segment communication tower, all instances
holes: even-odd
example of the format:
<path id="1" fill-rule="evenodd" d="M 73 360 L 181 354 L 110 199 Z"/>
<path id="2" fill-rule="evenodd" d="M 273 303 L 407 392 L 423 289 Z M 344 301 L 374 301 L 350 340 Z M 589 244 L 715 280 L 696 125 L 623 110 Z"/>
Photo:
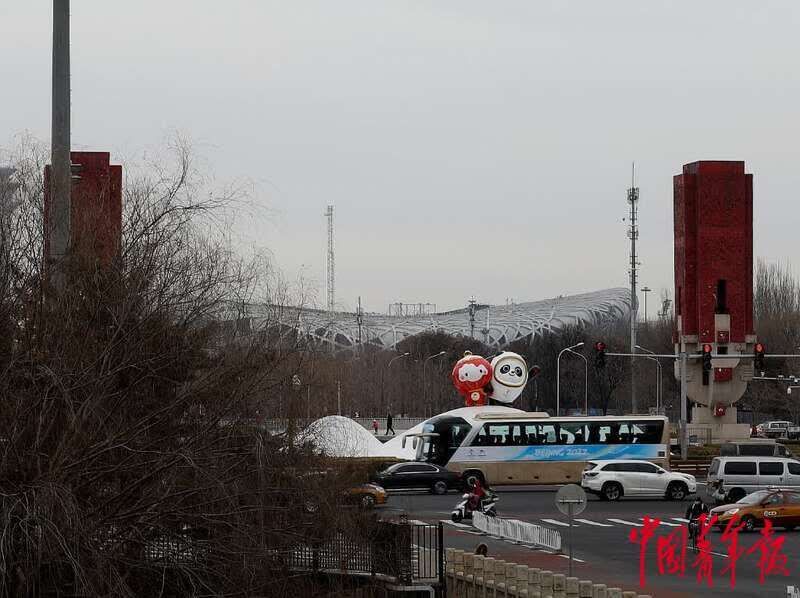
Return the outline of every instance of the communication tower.
<path id="1" fill-rule="evenodd" d="M 631 185 L 627 193 L 627 200 L 630 205 L 630 223 L 628 229 L 628 237 L 631 243 L 630 256 L 630 284 L 631 288 L 630 335 L 630 354 L 636 353 L 636 330 L 638 306 L 637 293 L 637 268 L 639 264 L 637 261 L 636 244 L 639 234 L 637 221 L 638 215 L 639 187 L 635 187 L 635 172 L 633 164 Z M 636 393 L 634 369 L 635 365 L 635 358 L 631 357 L 631 405 L 632 413 L 637 413 Z"/>
<path id="2" fill-rule="evenodd" d="M 326 288 L 327 310 L 333 313 L 335 302 L 335 268 L 334 245 L 334 220 L 333 222 L 334 209 L 334 205 L 328 205 L 325 214 L 327 218 L 328 236 L 327 261 L 326 280 Z"/>

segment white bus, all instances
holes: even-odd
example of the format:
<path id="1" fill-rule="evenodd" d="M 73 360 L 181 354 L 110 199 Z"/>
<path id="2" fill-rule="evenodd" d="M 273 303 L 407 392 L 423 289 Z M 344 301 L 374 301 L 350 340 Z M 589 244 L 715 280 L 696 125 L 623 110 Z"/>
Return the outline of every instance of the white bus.
<path id="1" fill-rule="evenodd" d="M 588 461 L 607 459 L 645 459 L 669 469 L 669 426 L 667 417 L 642 415 L 585 417 L 552 417 L 545 413 L 527 413 L 510 409 L 506 412 L 485 411 L 480 408 L 462 408 L 435 417 L 425 422 L 420 433 L 415 433 L 416 460 L 440 465 L 461 474 L 466 483 L 475 478 L 490 484 L 549 484 L 580 483 L 583 469 Z"/>

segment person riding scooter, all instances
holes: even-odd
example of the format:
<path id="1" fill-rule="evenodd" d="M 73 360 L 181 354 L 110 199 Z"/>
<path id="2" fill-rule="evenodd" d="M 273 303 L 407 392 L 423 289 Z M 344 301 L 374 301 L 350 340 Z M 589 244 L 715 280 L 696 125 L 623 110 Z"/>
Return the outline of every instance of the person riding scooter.
<path id="1" fill-rule="evenodd" d="M 470 496 L 468 503 L 469 510 L 476 511 L 480 510 L 481 504 L 487 495 L 487 493 L 482 486 L 479 479 L 475 478 L 469 490 Z"/>
<path id="2" fill-rule="evenodd" d="M 690 538 L 696 541 L 696 538 L 699 533 L 699 519 L 701 515 L 709 516 L 709 509 L 698 495 L 691 505 L 687 509 L 685 516 L 689 523 L 688 524 Z"/>

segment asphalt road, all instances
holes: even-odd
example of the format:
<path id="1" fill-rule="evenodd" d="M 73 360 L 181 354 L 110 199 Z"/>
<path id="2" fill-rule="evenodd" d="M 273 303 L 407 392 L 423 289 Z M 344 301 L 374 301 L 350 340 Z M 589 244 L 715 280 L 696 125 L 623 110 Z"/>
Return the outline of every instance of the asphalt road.
<path id="1" fill-rule="evenodd" d="M 728 544 L 723 543 L 720 532 L 712 532 L 713 587 L 697 582 L 697 569 L 693 566 L 697 555 L 690 550 L 686 554 L 686 568 L 684 577 L 659 573 L 657 563 L 657 538 L 679 529 L 689 501 L 675 502 L 653 499 L 624 499 L 618 502 L 605 502 L 590 496 L 586 510 L 575 519 L 573 530 L 573 574 L 579 578 L 652 595 L 657 598 L 671 598 L 697 596 L 785 597 L 787 585 L 800 585 L 800 530 L 789 532 L 778 528 L 775 535 L 786 537 L 781 551 L 788 557 L 787 567 L 791 576 L 767 576 L 763 584 L 759 580 L 759 552 L 743 555 L 737 563 L 735 588 L 731 589 L 729 572 L 722 572 L 731 563 L 727 557 Z M 450 511 L 460 498 L 460 494 L 452 493 L 442 496 L 419 493 L 391 493 L 387 511 L 405 511 L 411 518 L 430 522 L 445 520 L 445 543 L 447 547 L 472 550 L 481 542 L 488 544 L 490 556 L 513 562 L 543 568 L 567 574 L 568 560 L 565 556 L 478 535 L 469 525 L 455 525 L 449 522 Z M 561 531 L 565 554 L 567 552 L 569 528 L 566 517 L 557 510 L 554 500 L 557 487 L 499 487 L 498 516 L 542 525 Z M 632 529 L 640 529 L 645 515 L 663 521 L 648 545 L 646 556 L 646 584 L 644 588 L 639 587 L 639 546 L 628 539 Z M 762 537 L 757 533 L 740 533 L 738 546 L 747 550 Z"/>

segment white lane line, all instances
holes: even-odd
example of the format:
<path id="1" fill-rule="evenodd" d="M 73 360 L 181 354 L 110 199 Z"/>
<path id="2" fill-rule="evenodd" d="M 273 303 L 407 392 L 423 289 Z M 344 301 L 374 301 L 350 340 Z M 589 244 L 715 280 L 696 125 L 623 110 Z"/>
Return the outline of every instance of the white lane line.
<path id="1" fill-rule="evenodd" d="M 566 527 L 569 527 L 569 524 L 558 520 L 550 519 L 542 519 L 543 522 L 549 523 L 555 525 Z"/>
<path id="2" fill-rule="evenodd" d="M 585 563 L 585 561 L 577 558 L 573 557 L 573 560 L 576 562 Z M 569 555 L 561 554 L 557 556 L 568 559 L 570 558 Z"/>
<path id="3" fill-rule="evenodd" d="M 688 523 L 689 521 L 688 519 L 677 517 L 673 517 L 672 520 L 677 521 L 684 523 Z"/>
<path id="4" fill-rule="evenodd" d="M 643 524 L 634 522 L 630 522 L 625 520 L 612 518 L 608 518 L 607 520 L 612 522 L 630 526 L 641 527 L 643 526 Z"/>
<path id="5" fill-rule="evenodd" d="M 613 525 L 584 519 L 576 518 L 575 521 L 590 525 L 604 527 L 613 527 Z"/>
<path id="6" fill-rule="evenodd" d="M 673 527 L 678 527 L 682 525 L 679 523 L 672 523 L 665 521 L 660 521 L 660 524 L 663 525 Z M 642 520 L 643 522 L 644 518 L 639 518 L 641 522 Z"/>

